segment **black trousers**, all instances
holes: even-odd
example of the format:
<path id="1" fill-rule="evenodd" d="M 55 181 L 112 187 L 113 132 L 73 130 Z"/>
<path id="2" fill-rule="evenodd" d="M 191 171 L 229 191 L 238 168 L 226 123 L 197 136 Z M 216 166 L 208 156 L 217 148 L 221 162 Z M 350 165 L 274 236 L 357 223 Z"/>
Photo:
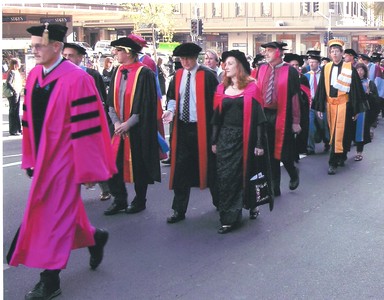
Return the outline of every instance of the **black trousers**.
<path id="1" fill-rule="evenodd" d="M 179 121 L 178 123 L 177 148 L 173 188 L 174 190 L 174 196 L 172 205 L 172 209 L 183 214 L 187 211 L 190 195 L 191 187 L 199 187 L 199 163 L 198 150 L 197 127 L 197 123 L 186 123 Z M 210 187 L 211 196 L 214 197 L 214 188 Z"/>
<path id="2" fill-rule="evenodd" d="M 275 133 L 277 110 L 265 109 L 265 113 L 267 120 L 267 124 L 266 126 L 268 138 L 269 151 L 271 166 L 272 176 L 272 180 L 273 188 L 276 189 L 280 188 L 281 175 L 280 160 L 274 159 L 275 141 Z M 298 175 L 296 168 L 294 164 L 294 159 L 292 158 L 291 160 L 287 159 L 281 160 L 285 168 L 291 179 L 296 179 Z"/>
<path id="3" fill-rule="evenodd" d="M 329 166 L 332 166 L 336 168 L 339 164 L 345 162 L 347 159 L 347 151 L 345 151 L 342 153 L 335 153 L 335 149 L 334 142 L 331 148 L 329 160 Z"/>
<path id="4" fill-rule="evenodd" d="M 11 134 L 15 134 L 21 132 L 21 122 L 19 113 L 20 109 L 20 96 L 21 95 L 17 94 L 13 96 L 8 98 L 9 104 L 9 133 Z"/>
<path id="5" fill-rule="evenodd" d="M 116 164 L 118 171 L 112 178 L 108 180 L 108 184 L 110 189 L 110 193 L 115 197 L 115 203 L 123 205 L 128 205 L 128 194 L 124 180 L 123 167 L 124 143 L 121 141 L 117 156 Z M 148 185 L 147 183 L 134 182 L 134 187 L 136 195 L 132 203 L 136 205 L 145 205 L 146 201 L 146 197 Z"/>

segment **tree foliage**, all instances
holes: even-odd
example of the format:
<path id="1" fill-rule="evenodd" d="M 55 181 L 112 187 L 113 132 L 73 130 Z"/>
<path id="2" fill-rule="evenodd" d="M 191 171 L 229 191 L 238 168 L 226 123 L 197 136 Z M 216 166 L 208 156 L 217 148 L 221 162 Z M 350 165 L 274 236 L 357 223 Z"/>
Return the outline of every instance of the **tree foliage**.
<path id="1" fill-rule="evenodd" d="M 134 31 L 140 34 L 140 30 L 149 28 L 157 30 L 163 37 L 164 41 L 168 42 L 172 42 L 174 30 L 173 13 L 174 9 L 174 5 L 169 3 L 160 4 L 144 3 L 128 3 L 123 5 L 129 13 L 129 18 L 133 21 L 134 25 Z"/>

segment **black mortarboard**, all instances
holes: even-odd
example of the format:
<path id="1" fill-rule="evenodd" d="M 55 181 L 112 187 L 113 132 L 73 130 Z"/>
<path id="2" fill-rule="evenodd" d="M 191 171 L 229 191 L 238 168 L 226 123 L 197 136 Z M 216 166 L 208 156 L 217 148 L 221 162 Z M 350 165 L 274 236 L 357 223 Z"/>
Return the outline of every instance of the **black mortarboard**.
<path id="1" fill-rule="evenodd" d="M 304 62 L 302 56 L 297 54 L 289 53 L 285 53 L 284 56 L 283 60 L 288 63 L 292 61 L 293 60 L 299 61 L 298 62 L 301 67 L 302 66 Z"/>
<path id="2" fill-rule="evenodd" d="M 358 57 L 364 60 L 370 61 L 371 60 L 369 56 L 365 54 L 362 53 L 358 55 Z"/>
<path id="3" fill-rule="evenodd" d="M 261 54 L 257 54 L 254 59 L 254 62 L 258 63 L 258 62 L 263 60 L 265 57 L 265 56 Z"/>
<path id="4" fill-rule="evenodd" d="M 177 46 L 173 51 L 173 56 L 185 57 L 189 57 L 198 56 L 199 53 L 201 52 L 202 48 L 196 44 L 194 43 L 188 42 Z"/>
<path id="5" fill-rule="evenodd" d="M 261 54 L 257 54 L 253 60 L 252 65 L 254 67 L 256 67 L 259 62 L 261 62 L 265 57 L 265 56 Z"/>
<path id="6" fill-rule="evenodd" d="M 306 54 L 309 55 L 321 56 L 320 55 L 321 51 L 319 50 L 308 50 Z"/>
<path id="7" fill-rule="evenodd" d="M 44 33 L 49 35 L 48 36 L 49 40 L 51 40 L 63 42 L 67 32 L 68 28 L 65 26 L 58 24 L 51 24 L 45 23 L 44 25 L 38 26 L 33 26 L 28 28 L 27 30 L 31 35 L 36 36 L 44 37 Z"/>
<path id="8" fill-rule="evenodd" d="M 137 53 L 140 53 L 142 49 L 142 46 L 137 43 L 132 39 L 127 37 L 123 37 L 116 40 L 115 40 L 111 42 L 111 46 L 117 48 L 122 48 L 126 50 L 127 51 L 125 52 L 130 51 Z"/>
<path id="9" fill-rule="evenodd" d="M 64 47 L 63 49 L 67 48 L 71 48 L 76 50 L 79 54 L 84 55 L 86 55 L 86 49 L 80 45 L 75 43 L 64 43 Z"/>
<path id="10" fill-rule="evenodd" d="M 377 62 L 381 60 L 382 58 L 381 53 L 373 52 L 371 56 L 372 63 L 373 62 Z"/>
<path id="11" fill-rule="evenodd" d="M 323 57 L 322 56 L 321 61 L 325 61 L 330 62 L 331 61 L 330 58 L 327 57 Z"/>
<path id="12" fill-rule="evenodd" d="M 288 50 L 283 47 L 287 46 L 287 43 L 274 41 L 275 42 L 271 42 L 264 44 L 262 44 L 261 47 L 266 48 L 273 48 L 277 49 L 286 50 Z"/>
<path id="13" fill-rule="evenodd" d="M 355 51 L 356 50 L 350 49 L 345 49 L 344 52 L 346 54 L 352 55 L 355 59 L 356 57 L 357 59 L 358 55 Z"/>
<path id="14" fill-rule="evenodd" d="M 319 61 L 320 63 L 322 59 L 320 55 L 310 54 L 308 54 L 307 57 L 307 59 L 314 59 Z"/>
<path id="15" fill-rule="evenodd" d="M 243 66 L 246 72 L 249 74 L 251 73 L 250 66 L 250 65 L 244 53 L 238 50 L 232 50 L 230 51 L 224 51 L 222 54 L 222 59 L 225 63 L 225 60 L 229 57 L 233 57 L 237 59 Z"/>

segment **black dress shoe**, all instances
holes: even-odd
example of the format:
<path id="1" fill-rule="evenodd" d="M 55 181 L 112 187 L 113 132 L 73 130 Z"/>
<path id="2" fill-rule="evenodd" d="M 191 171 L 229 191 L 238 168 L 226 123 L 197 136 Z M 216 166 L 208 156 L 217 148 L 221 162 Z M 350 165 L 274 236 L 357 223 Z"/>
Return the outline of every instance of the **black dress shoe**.
<path id="1" fill-rule="evenodd" d="M 127 204 L 117 204 L 114 202 L 107 208 L 108 209 L 104 211 L 104 215 L 114 215 L 124 210 L 125 212 L 127 208 Z"/>
<path id="2" fill-rule="evenodd" d="M 145 203 L 144 205 L 131 205 L 133 204 L 129 205 L 126 211 L 127 214 L 132 214 L 140 212 L 146 209 Z"/>
<path id="3" fill-rule="evenodd" d="M 336 173 L 336 167 L 332 166 L 329 166 L 328 170 L 328 174 L 331 175 L 337 174 Z"/>
<path id="4" fill-rule="evenodd" d="M 25 295 L 25 299 L 28 300 L 49 300 L 61 294 L 61 290 L 60 287 L 56 288 L 50 288 L 49 285 L 42 281 L 39 281 L 33 289 Z"/>
<path id="5" fill-rule="evenodd" d="M 185 219 L 185 213 L 180 213 L 176 211 L 174 211 L 173 215 L 167 218 L 167 223 L 171 223 L 170 224 L 179 222 L 180 221 Z"/>
<path id="6" fill-rule="evenodd" d="M 231 225 L 223 225 L 219 228 L 218 233 L 220 234 L 224 234 L 228 233 L 233 230 L 233 227 L 235 226 Z"/>
<path id="7" fill-rule="evenodd" d="M 92 270 L 95 270 L 100 264 L 103 258 L 104 250 L 104 246 L 106 245 L 109 235 L 109 234 L 106 230 L 102 229 L 96 229 L 94 236 L 95 241 L 95 245 L 94 246 L 88 247 L 90 254 L 90 261 L 89 263 Z"/>
<path id="8" fill-rule="evenodd" d="M 295 178 L 290 180 L 289 184 L 289 188 L 290 190 L 294 190 L 299 186 L 300 180 L 299 174 L 299 170 L 300 169 L 296 168 L 296 172 L 297 174 Z"/>
<path id="9" fill-rule="evenodd" d="M 260 213 L 259 209 L 256 207 L 257 208 L 250 209 L 249 212 L 249 218 L 252 219 L 256 219 Z"/>
<path id="10" fill-rule="evenodd" d="M 168 158 L 163 160 L 162 159 L 161 163 L 166 165 L 170 165 L 171 163 L 171 158 Z"/>

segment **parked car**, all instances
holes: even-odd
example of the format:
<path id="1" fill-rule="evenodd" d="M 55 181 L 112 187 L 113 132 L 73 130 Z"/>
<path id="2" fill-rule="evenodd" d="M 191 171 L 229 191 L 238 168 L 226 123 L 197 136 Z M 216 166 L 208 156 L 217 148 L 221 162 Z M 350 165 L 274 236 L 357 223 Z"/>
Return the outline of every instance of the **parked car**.
<path id="1" fill-rule="evenodd" d="M 110 44 L 111 44 L 112 41 L 110 40 L 101 40 L 95 43 L 94 52 L 100 56 L 111 56 L 112 53 L 111 52 L 112 48 Z"/>
<path id="2" fill-rule="evenodd" d="M 85 42 L 75 41 L 77 42 L 73 42 L 81 46 L 86 49 L 87 57 L 93 57 L 96 52 L 94 51 L 90 45 L 86 42 Z"/>

